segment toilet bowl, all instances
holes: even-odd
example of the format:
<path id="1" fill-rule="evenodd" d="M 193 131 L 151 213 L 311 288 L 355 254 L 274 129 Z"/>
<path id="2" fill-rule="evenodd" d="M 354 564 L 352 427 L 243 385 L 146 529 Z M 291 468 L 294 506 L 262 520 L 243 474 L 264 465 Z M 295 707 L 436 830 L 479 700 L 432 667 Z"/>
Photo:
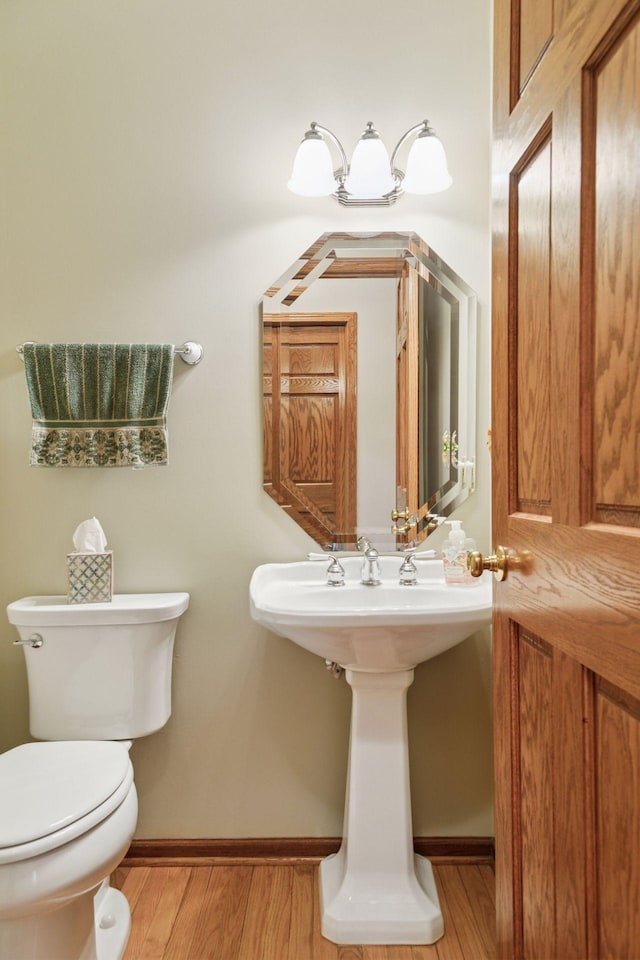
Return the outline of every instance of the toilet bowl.
<path id="1" fill-rule="evenodd" d="M 0 755 L 0 960 L 122 960 L 130 932 L 130 908 L 123 893 L 110 887 L 107 879 L 126 853 L 136 826 L 138 807 L 129 750 L 132 741 L 109 740 L 105 734 L 142 735 L 162 727 L 170 714 L 171 653 L 178 618 L 188 605 L 187 593 L 114 598 L 114 604 L 96 604 L 76 610 L 61 598 L 27 598 L 9 606 L 8 617 L 28 643 L 23 647 L 27 661 L 32 735 L 44 738 L 49 733 L 51 740 L 20 745 Z M 84 739 L 86 729 L 96 738 Z M 37 629 L 38 646 L 31 643 Z"/>
<path id="2" fill-rule="evenodd" d="M 137 818 L 137 799 L 127 747 L 118 743 L 84 741 L 24 744 L 0 756 L 0 957 L 15 960 L 61 960 L 76 956 L 87 960 L 121 955 L 127 942 L 130 923 L 128 905 L 120 903 L 121 893 L 104 886 L 96 924 L 93 899 L 107 877 L 124 856 L 133 835 Z M 100 950 L 95 936 L 103 930 L 113 950 Z"/>

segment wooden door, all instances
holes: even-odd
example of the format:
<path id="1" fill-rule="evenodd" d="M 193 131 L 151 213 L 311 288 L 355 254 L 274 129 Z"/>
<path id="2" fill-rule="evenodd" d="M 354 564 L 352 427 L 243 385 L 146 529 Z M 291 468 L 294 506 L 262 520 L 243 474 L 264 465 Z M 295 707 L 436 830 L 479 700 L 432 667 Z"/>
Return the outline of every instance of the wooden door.
<path id="1" fill-rule="evenodd" d="M 357 314 L 323 314 L 264 315 L 264 475 L 265 489 L 316 539 L 323 543 L 354 537 L 357 515 L 356 384 Z"/>
<path id="2" fill-rule="evenodd" d="M 493 542 L 517 550 L 524 562 L 495 587 L 496 867 L 499 956 L 547 959 L 640 957 L 640 3 L 617 0 L 495 0 L 493 351 Z"/>

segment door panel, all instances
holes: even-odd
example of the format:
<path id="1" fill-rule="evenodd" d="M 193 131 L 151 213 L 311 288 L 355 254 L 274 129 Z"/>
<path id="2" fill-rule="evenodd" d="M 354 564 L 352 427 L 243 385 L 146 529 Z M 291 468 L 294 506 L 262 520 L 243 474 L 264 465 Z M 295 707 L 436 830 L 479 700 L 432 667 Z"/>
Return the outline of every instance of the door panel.
<path id="1" fill-rule="evenodd" d="M 264 468 L 265 488 L 315 539 L 331 541 L 336 530 L 353 537 L 357 512 L 356 435 L 356 325 L 356 314 L 311 314 L 264 315 L 264 408 L 265 430 Z M 277 449 L 271 439 L 274 435 L 279 438 Z"/>
<path id="2" fill-rule="evenodd" d="M 611 523 L 640 525 L 640 323 L 640 271 L 636 268 L 640 255 L 640 168 L 637 155 L 637 123 L 640 116 L 640 24 L 636 21 L 623 32 L 590 74 L 589 106 L 595 113 L 595 121 L 590 128 L 596 134 L 589 146 L 589 164 L 595 164 L 594 330 L 594 493 L 597 519 Z M 611 184 L 624 184 L 624 189 L 611 191 Z"/>
<path id="3" fill-rule="evenodd" d="M 635 944 L 636 953 L 640 944 L 640 848 L 640 798 L 638 788 L 640 777 L 640 704 L 610 685 L 600 683 L 597 702 L 598 748 L 597 756 L 598 808 L 598 886 L 601 891 L 599 918 L 599 936 L 603 956 L 631 956 L 628 945 Z M 628 851 L 623 866 L 617 853 L 621 850 Z"/>
<path id="4" fill-rule="evenodd" d="M 516 37 L 518 44 L 517 48 L 519 83 L 518 92 L 523 90 L 545 48 L 550 41 L 553 25 L 553 0 L 518 0 L 514 5 L 519 21 Z"/>
<path id="5" fill-rule="evenodd" d="M 547 5 L 529 17 L 521 4 L 495 0 L 493 326 L 493 404 L 492 429 L 494 542 L 515 549 L 524 562 L 496 586 L 494 626 L 494 699 L 496 742 L 496 870 L 499 951 L 502 957 L 630 960 L 640 944 L 640 491 L 640 29 L 640 1 L 570 0 L 555 4 L 547 43 L 541 25 Z M 523 50 L 536 60 L 525 85 Z"/>
<path id="6" fill-rule="evenodd" d="M 526 955 L 542 957 L 554 956 L 555 946 L 554 926 L 553 815 L 554 806 L 552 765 L 553 761 L 553 721 L 552 710 L 553 650 L 539 638 L 521 629 L 518 633 L 519 687 L 519 737 L 520 773 L 519 782 L 521 797 L 519 814 L 522 832 L 522 858 L 526 866 L 522 879 L 523 929 Z"/>
<path id="7" fill-rule="evenodd" d="M 513 230 L 517 241 L 517 329 L 514 333 L 517 356 L 515 391 L 516 395 L 517 427 L 514 432 L 517 445 L 517 509 L 526 513 L 551 514 L 550 465 L 550 390 L 549 342 L 550 324 L 550 261 L 551 141 L 545 134 L 542 143 L 517 177 L 515 192 L 517 227 Z"/>

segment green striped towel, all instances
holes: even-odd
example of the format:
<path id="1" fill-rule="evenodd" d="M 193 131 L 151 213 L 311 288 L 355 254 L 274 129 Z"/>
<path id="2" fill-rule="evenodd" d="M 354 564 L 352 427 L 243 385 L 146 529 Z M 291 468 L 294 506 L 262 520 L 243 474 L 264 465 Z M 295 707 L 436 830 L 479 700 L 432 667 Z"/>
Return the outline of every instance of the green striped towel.
<path id="1" fill-rule="evenodd" d="M 173 346 L 168 344 L 25 343 L 24 348 L 25 370 L 33 420 L 30 464 L 37 466 L 137 466 L 167 463 L 167 439 L 166 416 L 173 375 Z"/>

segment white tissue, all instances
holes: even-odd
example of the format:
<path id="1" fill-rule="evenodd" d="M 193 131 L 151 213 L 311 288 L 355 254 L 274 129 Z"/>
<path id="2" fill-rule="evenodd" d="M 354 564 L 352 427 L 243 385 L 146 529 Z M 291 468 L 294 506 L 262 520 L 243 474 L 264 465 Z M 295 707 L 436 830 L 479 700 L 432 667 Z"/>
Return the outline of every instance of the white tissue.
<path id="1" fill-rule="evenodd" d="M 94 517 L 80 523 L 73 534 L 73 542 L 76 552 L 87 553 L 104 553 L 107 545 L 106 536 L 98 519 Z"/>

